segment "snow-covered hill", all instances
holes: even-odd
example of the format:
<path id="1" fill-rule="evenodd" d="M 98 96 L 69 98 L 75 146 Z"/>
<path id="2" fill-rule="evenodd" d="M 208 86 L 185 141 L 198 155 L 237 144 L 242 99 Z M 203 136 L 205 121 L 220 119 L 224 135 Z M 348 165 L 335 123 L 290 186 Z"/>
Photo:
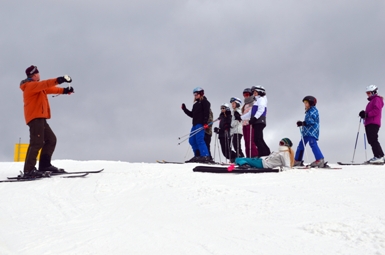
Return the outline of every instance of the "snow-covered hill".
<path id="1" fill-rule="evenodd" d="M 59 160 L 53 164 L 72 171 L 105 168 L 104 172 L 77 179 L 67 179 L 56 177 L 30 182 L 12 183 L 0 183 L 1 200 L 0 205 L 0 254 L 141 254 L 165 254 L 169 255 L 192 254 L 232 254 L 385 254 L 385 166 L 349 166 L 339 170 L 292 170 L 279 173 L 245 174 L 240 175 L 196 173 L 191 171 L 195 164 L 173 165 L 101 161 L 85 161 Z M 0 179 L 16 175 L 22 167 L 22 163 L 4 163 L 0 164 Z"/>

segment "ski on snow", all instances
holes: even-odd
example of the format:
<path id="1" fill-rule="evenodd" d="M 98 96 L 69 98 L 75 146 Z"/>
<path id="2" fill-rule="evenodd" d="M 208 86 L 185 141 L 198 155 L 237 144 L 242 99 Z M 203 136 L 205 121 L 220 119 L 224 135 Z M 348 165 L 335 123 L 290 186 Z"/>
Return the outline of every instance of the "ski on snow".
<path id="1" fill-rule="evenodd" d="M 385 164 L 383 163 L 375 164 L 371 164 L 366 162 L 360 163 L 352 163 L 338 162 L 336 163 L 340 165 L 351 166 L 366 165 L 381 165 L 381 166 Z"/>
<path id="2" fill-rule="evenodd" d="M 17 179 L 12 179 L 0 180 L 0 183 L 7 182 L 25 182 L 39 180 L 44 178 L 39 178 L 23 179 L 19 179 L 15 178 Z"/>
<path id="3" fill-rule="evenodd" d="M 158 160 L 155 162 L 162 164 L 184 164 L 184 162 L 174 162 L 162 160 Z"/>
<path id="4" fill-rule="evenodd" d="M 192 170 L 195 172 L 215 173 L 224 173 L 235 174 L 254 173 L 266 173 L 270 172 L 270 173 L 274 172 L 277 173 L 281 170 L 277 169 L 267 168 L 244 168 L 236 167 L 232 170 L 229 170 L 228 167 L 207 166 L 206 166 L 197 166 Z"/>
<path id="5" fill-rule="evenodd" d="M 344 168 L 341 167 L 329 167 L 331 166 L 319 168 L 320 167 L 311 167 L 303 166 L 301 167 L 293 167 L 293 169 L 306 170 L 340 170 Z"/>
<path id="6" fill-rule="evenodd" d="M 208 162 L 177 162 L 161 160 L 156 160 L 157 163 L 164 164 L 189 164 L 193 163 L 198 164 L 215 165 L 221 165 L 225 166 L 230 164 L 225 163 L 213 162 L 212 163 Z"/>
<path id="7" fill-rule="evenodd" d="M 105 169 L 102 169 L 98 170 L 84 171 L 68 172 L 65 171 L 61 173 L 52 173 L 50 174 L 54 176 L 59 175 L 64 175 L 69 174 L 67 175 L 78 174 L 84 174 L 88 173 L 86 174 L 99 173 L 101 172 Z"/>
<path id="8" fill-rule="evenodd" d="M 50 178 L 48 177 L 56 176 L 62 178 L 75 178 L 84 177 L 88 175 L 89 174 L 95 173 L 99 173 L 103 171 L 105 169 L 99 169 L 101 170 L 85 171 L 69 172 L 55 173 L 51 173 L 46 176 L 39 177 L 35 178 L 26 179 L 18 177 L 7 177 L 7 180 L 0 180 L 0 184 L 2 182 L 18 182 L 29 181 L 33 181 L 45 178 Z"/>

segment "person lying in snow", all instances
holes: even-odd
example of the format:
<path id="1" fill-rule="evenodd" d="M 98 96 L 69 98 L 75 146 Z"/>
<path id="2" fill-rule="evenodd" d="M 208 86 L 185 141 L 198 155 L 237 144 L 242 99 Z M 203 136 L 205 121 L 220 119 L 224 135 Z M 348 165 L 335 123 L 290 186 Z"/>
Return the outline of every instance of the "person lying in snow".
<path id="1" fill-rule="evenodd" d="M 243 168 L 274 168 L 279 167 L 284 170 L 293 167 L 294 163 L 294 153 L 291 147 L 293 144 L 289 138 L 282 138 L 279 143 L 279 152 L 273 152 L 269 155 L 264 157 L 258 158 L 236 158 L 235 161 L 235 165 L 230 165 L 229 169 L 230 171 L 235 168 L 236 165 Z"/>

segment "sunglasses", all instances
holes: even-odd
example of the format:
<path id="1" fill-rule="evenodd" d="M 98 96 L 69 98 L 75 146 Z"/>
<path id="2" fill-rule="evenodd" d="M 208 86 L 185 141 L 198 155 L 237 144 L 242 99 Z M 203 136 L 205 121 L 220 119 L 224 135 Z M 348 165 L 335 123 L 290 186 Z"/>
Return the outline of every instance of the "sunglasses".
<path id="1" fill-rule="evenodd" d="M 221 107 L 221 110 L 225 110 L 227 108 L 225 107 Z"/>
<path id="2" fill-rule="evenodd" d="M 283 141 L 280 141 L 279 144 L 281 146 L 285 146 L 290 147 L 288 144 Z"/>

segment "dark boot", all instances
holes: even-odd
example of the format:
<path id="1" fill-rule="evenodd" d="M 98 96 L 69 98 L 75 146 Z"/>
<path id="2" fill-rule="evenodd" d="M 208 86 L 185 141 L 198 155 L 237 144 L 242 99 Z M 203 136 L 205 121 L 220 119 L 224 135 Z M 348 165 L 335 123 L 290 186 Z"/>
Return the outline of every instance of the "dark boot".
<path id="1" fill-rule="evenodd" d="M 35 168 L 29 171 L 26 171 L 20 175 L 18 177 L 22 179 L 32 179 L 44 177 L 49 177 L 51 173 L 51 172 L 48 171 L 44 172 L 40 172 Z"/>
<path id="2" fill-rule="evenodd" d="M 63 173 L 65 172 L 64 169 L 61 169 L 56 167 L 51 164 L 51 156 L 46 154 L 40 156 L 39 165 L 39 172 L 44 172 L 49 171 L 53 173 Z"/>

